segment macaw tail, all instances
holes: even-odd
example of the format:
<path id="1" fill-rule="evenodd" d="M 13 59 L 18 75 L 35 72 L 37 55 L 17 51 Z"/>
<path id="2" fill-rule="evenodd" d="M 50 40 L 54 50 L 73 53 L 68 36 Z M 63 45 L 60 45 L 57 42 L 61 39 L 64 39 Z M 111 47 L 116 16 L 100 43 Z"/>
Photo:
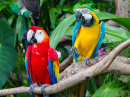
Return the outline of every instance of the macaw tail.
<path id="1" fill-rule="evenodd" d="M 45 97 L 41 94 L 35 94 L 35 97 Z"/>
<path id="2" fill-rule="evenodd" d="M 70 89 L 70 93 L 69 97 L 85 97 L 85 95 L 84 95 L 86 91 L 84 84 L 85 83 L 81 83 L 81 84 L 75 86 Z"/>
<path id="3" fill-rule="evenodd" d="M 40 94 L 35 94 L 35 97 L 57 97 L 55 96 L 53 95 L 55 94 L 50 95 L 46 95 Z"/>
<path id="4" fill-rule="evenodd" d="M 51 95 L 35 94 L 35 96 L 33 96 L 33 97 L 56 97 L 56 94 L 51 94 Z M 32 96 L 31 97 L 32 97 Z"/>

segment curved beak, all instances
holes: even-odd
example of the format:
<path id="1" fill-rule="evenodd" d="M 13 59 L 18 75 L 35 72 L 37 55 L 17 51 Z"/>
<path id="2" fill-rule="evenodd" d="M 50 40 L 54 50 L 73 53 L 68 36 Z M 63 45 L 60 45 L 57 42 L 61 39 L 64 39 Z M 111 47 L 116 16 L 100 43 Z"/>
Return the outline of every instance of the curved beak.
<path id="1" fill-rule="evenodd" d="M 81 21 L 85 21 L 85 18 L 84 17 L 80 11 L 76 10 L 76 15 L 75 13 L 76 19 L 78 22 Z"/>
<path id="2" fill-rule="evenodd" d="M 34 34 L 33 32 L 32 37 L 30 40 L 31 43 L 37 43 L 37 39 L 35 37 L 35 32 Z"/>
<path id="3" fill-rule="evenodd" d="M 35 37 L 35 32 L 34 34 L 33 30 L 29 30 L 27 33 L 27 38 L 28 42 L 35 43 L 37 43 L 37 39 Z"/>

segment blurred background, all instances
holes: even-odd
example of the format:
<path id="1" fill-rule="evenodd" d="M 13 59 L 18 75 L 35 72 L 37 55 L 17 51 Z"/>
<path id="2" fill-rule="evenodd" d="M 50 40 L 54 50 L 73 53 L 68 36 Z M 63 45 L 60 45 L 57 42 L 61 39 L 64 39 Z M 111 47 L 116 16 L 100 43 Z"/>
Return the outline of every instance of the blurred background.
<path id="1" fill-rule="evenodd" d="M 65 59 L 69 58 L 68 62 L 66 67 L 72 63 L 73 56 L 71 54 L 73 53 L 70 51 L 71 45 L 71 40 L 74 27 L 76 21 L 75 16 L 76 8 L 80 5 L 87 5 L 93 8 L 94 11 L 98 17 L 100 21 L 104 21 L 106 25 L 106 34 L 98 56 L 106 55 L 113 49 L 118 45 L 124 41 L 130 39 L 130 4 L 130 0 L 40 0 L 40 11 L 39 26 L 46 30 L 50 38 L 50 43 L 51 47 L 55 48 L 61 52 L 61 56 L 60 60 L 61 64 L 65 61 Z M 0 0 L 0 89 L 5 89 L 23 86 L 29 86 L 28 78 L 27 76 L 25 64 L 25 49 L 23 43 L 24 33 L 27 31 L 29 26 L 31 26 L 31 19 L 28 17 L 24 17 L 14 12 L 11 8 L 14 5 L 21 9 L 21 6 L 17 0 Z M 110 93 L 112 97 L 129 97 L 130 95 L 130 91 L 129 93 L 130 87 L 130 76 L 113 74 L 104 74 L 96 77 L 96 83 L 90 83 L 90 89 L 85 90 L 84 96 L 89 97 L 89 96 L 110 97 Z M 130 57 L 130 48 L 127 48 L 120 53 L 120 56 Z M 9 95 L 5 97 L 30 97 L 30 94 L 26 93 L 25 94 L 21 94 Z M 58 94 L 58 97 L 69 97 L 69 88 L 67 90 Z M 103 94 L 105 96 L 99 96 Z M 62 72 L 63 70 L 59 71 Z"/>

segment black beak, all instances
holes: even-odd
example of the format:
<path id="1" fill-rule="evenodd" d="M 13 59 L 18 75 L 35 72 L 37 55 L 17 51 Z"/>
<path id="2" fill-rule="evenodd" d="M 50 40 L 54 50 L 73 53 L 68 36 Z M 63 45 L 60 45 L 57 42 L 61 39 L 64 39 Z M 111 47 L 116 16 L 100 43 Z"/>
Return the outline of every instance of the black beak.
<path id="1" fill-rule="evenodd" d="M 37 43 L 37 39 L 35 38 L 35 34 L 34 32 L 30 41 L 32 43 Z"/>
<path id="2" fill-rule="evenodd" d="M 76 11 L 76 20 L 79 21 L 85 21 L 85 19 L 79 11 Z"/>

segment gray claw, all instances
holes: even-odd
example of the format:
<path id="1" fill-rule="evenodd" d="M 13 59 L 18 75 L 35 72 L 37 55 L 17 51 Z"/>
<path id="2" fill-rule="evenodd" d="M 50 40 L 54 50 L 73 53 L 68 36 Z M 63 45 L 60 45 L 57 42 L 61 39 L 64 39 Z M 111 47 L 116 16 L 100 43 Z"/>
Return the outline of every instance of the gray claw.
<path id="1" fill-rule="evenodd" d="M 71 52 L 75 54 L 77 49 L 75 46 L 72 46 L 71 51 L 73 51 Z"/>
<path id="2" fill-rule="evenodd" d="M 50 86 L 52 84 L 43 84 L 41 87 L 41 93 L 45 96 L 47 96 L 44 91 L 44 88 Z"/>
<path id="3" fill-rule="evenodd" d="M 73 64 L 69 65 L 73 67 L 75 64 L 76 63 L 71 63 Z"/>
<path id="4" fill-rule="evenodd" d="M 39 86 L 36 82 L 35 84 L 31 84 L 30 87 L 29 92 L 30 90 L 30 95 L 33 95 L 33 90 L 35 87 L 39 87 Z"/>
<path id="5" fill-rule="evenodd" d="M 89 57 L 88 59 L 86 56 L 84 60 L 87 65 L 90 65 L 89 61 Z"/>

